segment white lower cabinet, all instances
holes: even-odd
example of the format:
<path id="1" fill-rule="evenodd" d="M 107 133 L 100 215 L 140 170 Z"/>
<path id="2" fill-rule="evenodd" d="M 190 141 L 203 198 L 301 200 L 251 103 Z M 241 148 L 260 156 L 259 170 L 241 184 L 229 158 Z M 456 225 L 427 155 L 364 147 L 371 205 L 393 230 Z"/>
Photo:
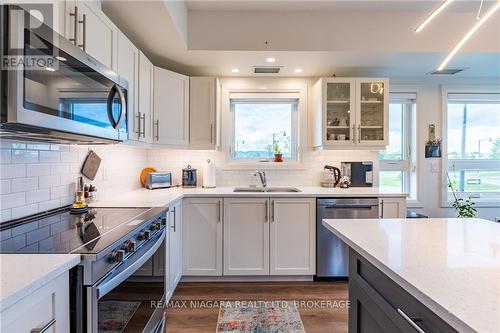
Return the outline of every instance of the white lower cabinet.
<path id="1" fill-rule="evenodd" d="M 180 199 L 170 207 L 169 212 L 170 216 L 168 220 L 169 224 L 168 241 L 169 246 L 168 247 L 168 270 L 169 290 L 171 293 L 174 291 L 182 276 L 182 207 Z"/>
<path id="2" fill-rule="evenodd" d="M 265 198 L 224 198 L 224 248 L 223 252 L 224 262 L 224 275 L 269 275 L 269 200 Z"/>
<path id="3" fill-rule="evenodd" d="M 183 275 L 190 276 L 222 276 L 222 198 L 186 198 L 183 202 Z"/>
<path id="4" fill-rule="evenodd" d="M 316 202 L 315 198 L 270 198 L 271 205 L 270 240 L 270 275 L 314 275 L 316 271 L 315 262 L 315 250 L 316 228 L 315 218 Z"/>
<path id="5" fill-rule="evenodd" d="M 392 197 L 390 198 L 379 198 L 379 212 L 381 218 L 406 218 L 406 197 Z"/>
<path id="6" fill-rule="evenodd" d="M 44 332 L 49 333 L 65 333 L 70 331 L 69 314 L 69 277 L 67 271 L 47 284 L 0 313 L 1 317 L 0 326 L 0 332 L 5 333 L 34 332 L 41 331 L 42 328 L 49 326 Z"/>

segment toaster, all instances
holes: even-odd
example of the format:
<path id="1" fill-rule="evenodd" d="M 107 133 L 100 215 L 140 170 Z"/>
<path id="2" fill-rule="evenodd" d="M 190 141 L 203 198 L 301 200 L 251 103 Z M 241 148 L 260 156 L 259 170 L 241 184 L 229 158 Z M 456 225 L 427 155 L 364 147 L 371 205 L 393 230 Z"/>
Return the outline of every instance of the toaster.
<path id="1" fill-rule="evenodd" d="M 145 187 L 149 189 L 166 188 L 168 188 L 172 186 L 172 176 L 171 172 L 151 172 L 146 175 L 145 180 Z"/>

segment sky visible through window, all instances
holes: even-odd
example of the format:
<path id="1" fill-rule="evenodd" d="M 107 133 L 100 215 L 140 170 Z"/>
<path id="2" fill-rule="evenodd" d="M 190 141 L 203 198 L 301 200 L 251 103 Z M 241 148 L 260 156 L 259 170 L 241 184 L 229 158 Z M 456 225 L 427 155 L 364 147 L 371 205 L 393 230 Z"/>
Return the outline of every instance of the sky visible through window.
<path id="1" fill-rule="evenodd" d="M 291 152 L 292 122 L 295 103 L 242 103 L 234 102 L 234 158 L 273 158 L 273 142 L 281 151 L 284 158 L 291 158 Z"/>
<path id="2" fill-rule="evenodd" d="M 500 159 L 500 104 L 470 104 L 454 103 L 448 105 L 448 158 L 453 159 Z"/>

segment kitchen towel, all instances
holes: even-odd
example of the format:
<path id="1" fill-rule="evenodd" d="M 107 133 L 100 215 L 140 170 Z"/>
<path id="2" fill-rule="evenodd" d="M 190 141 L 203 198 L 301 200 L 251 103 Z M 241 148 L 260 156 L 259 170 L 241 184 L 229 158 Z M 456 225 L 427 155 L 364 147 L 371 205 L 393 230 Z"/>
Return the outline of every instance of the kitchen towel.
<path id="1" fill-rule="evenodd" d="M 203 168 L 203 187 L 206 188 L 215 188 L 216 186 L 216 168 L 214 163 L 209 159 L 204 163 Z"/>

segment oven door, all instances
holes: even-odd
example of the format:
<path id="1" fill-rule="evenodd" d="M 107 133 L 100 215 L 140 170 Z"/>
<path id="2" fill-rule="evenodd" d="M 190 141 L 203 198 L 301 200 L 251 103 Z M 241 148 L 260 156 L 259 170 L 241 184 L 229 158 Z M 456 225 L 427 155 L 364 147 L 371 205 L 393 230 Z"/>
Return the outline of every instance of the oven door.
<path id="1" fill-rule="evenodd" d="M 87 287 L 87 322 L 88 332 L 118 331 L 123 332 L 163 332 L 165 323 L 164 310 L 165 292 L 167 283 L 165 274 L 154 276 L 147 280 L 132 275 L 157 253 L 165 250 L 166 234 L 166 229 L 164 228 L 109 274 L 92 286 Z M 163 259 L 167 256 L 158 255 Z"/>
<path id="2" fill-rule="evenodd" d="M 128 83 L 96 60 L 45 25 L 32 28 L 29 21 L 34 19 L 26 12 L 9 5 L 10 10 L 5 12 L 8 29 L 8 52 L 25 60 L 24 65 L 15 66 L 6 71 L 7 79 L 7 117 L 2 119 L 2 128 L 28 132 L 45 133 L 63 138 L 72 134 L 88 137 L 88 142 L 99 142 L 98 138 L 111 141 L 120 141 L 128 139 L 127 128 L 127 93 Z"/>

